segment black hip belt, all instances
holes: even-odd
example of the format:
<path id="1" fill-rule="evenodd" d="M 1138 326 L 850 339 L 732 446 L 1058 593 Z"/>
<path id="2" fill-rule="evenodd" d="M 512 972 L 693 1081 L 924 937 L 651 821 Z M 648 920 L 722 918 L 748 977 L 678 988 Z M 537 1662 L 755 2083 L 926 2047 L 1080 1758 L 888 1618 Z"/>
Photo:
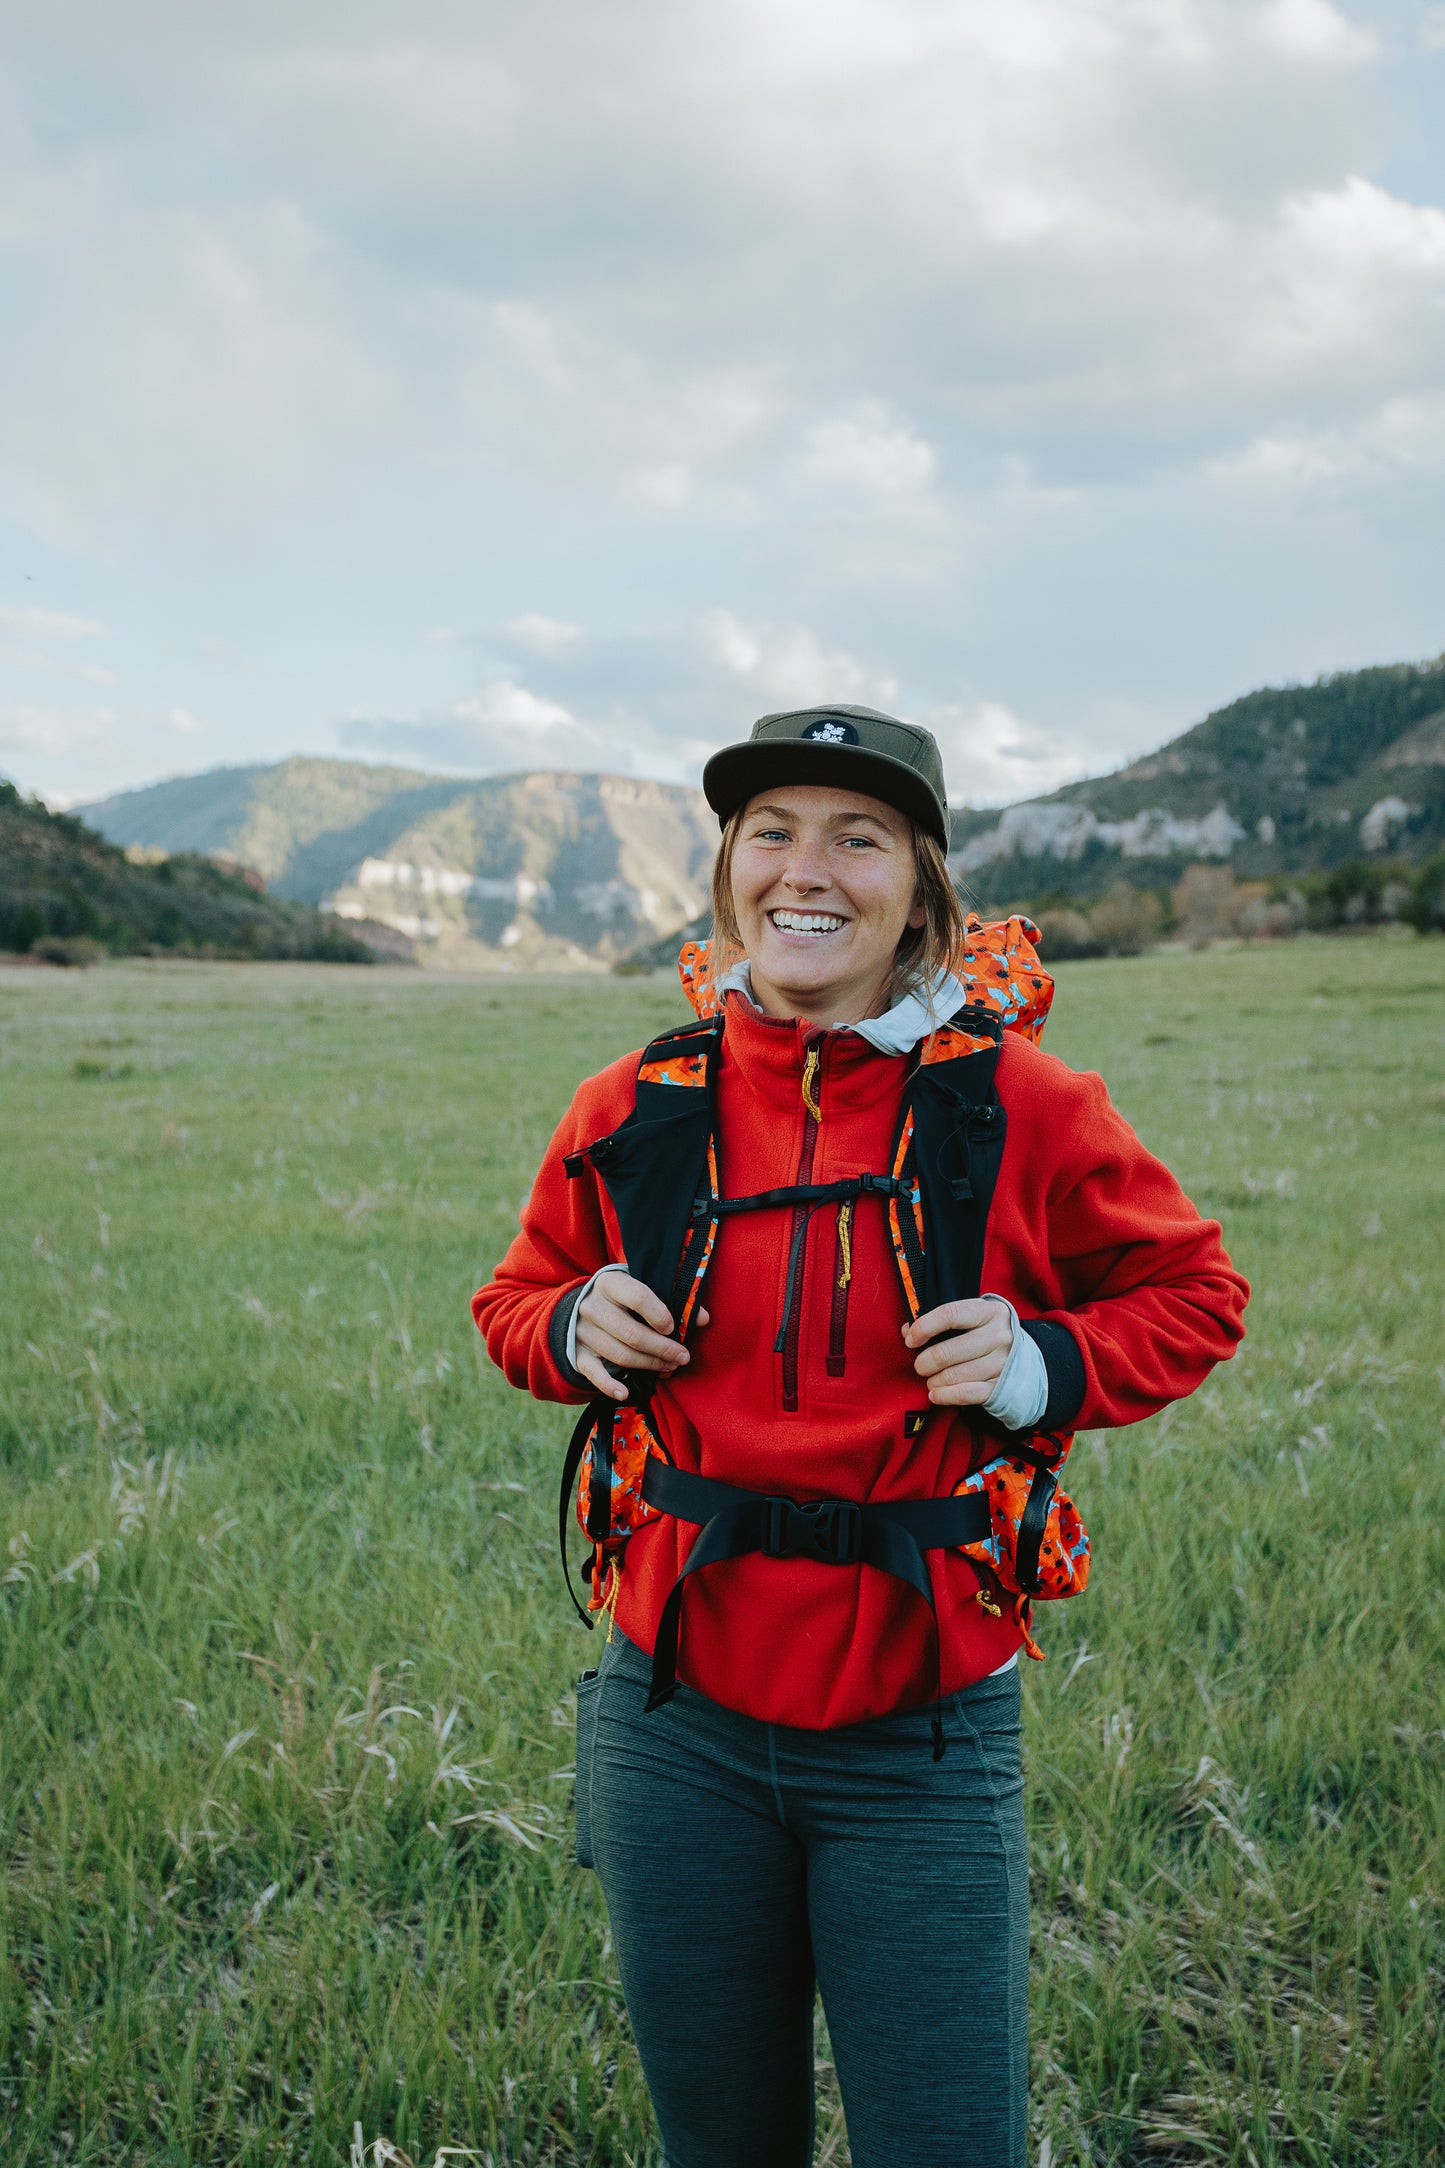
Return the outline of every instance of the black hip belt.
<path id="1" fill-rule="evenodd" d="M 699 1533 L 662 1609 L 654 1651 L 648 1709 L 655 1709 L 675 1693 L 682 1595 L 687 1577 L 708 1565 L 755 1552 L 774 1558 L 800 1557 L 831 1565 L 868 1564 L 906 1581 L 930 1605 L 937 1635 L 936 1603 L 924 1553 L 987 1539 L 992 1524 L 984 1493 L 901 1501 L 797 1500 L 740 1488 L 684 1471 L 651 1455 L 643 1473 L 642 1497 L 657 1510 L 699 1525 Z M 935 1730 L 935 1752 L 942 1752 L 940 1723 Z"/>

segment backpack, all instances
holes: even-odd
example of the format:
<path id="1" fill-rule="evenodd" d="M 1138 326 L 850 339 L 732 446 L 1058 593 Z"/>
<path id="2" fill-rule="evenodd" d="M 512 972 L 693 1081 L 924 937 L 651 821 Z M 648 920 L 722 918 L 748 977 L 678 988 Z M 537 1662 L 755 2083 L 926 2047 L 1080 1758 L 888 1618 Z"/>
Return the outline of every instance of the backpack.
<path id="1" fill-rule="evenodd" d="M 917 1050 L 887 1171 L 726 1199 L 719 1195 L 714 1074 L 726 1024 L 707 942 L 686 944 L 678 968 L 697 1020 L 650 1042 L 639 1059 L 635 1107 L 618 1128 L 565 1159 L 569 1179 L 591 1167 L 607 1190 L 619 1223 L 628 1271 L 660 1296 L 685 1341 L 725 1220 L 742 1211 L 838 1206 L 841 1215 L 876 1195 L 886 1210 L 895 1266 L 909 1317 L 979 1292 L 987 1216 L 1002 1157 L 1007 1117 L 993 1084 L 1003 1029 L 1039 1040 L 1054 988 L 1035 951 L 1036 929 L 1021 916 L 987 925 L 970 915 L 960 976 L 967 999 Z M 962 1480 L 950 1498 L 880 1504 L 770 1499 L 673 1468 L 648 1418 L 653 1373 L 627 1373 L 628 1402 L 595 1399 L 581 1412 L 565 1457 L 559 1500 L 559 1545 L 568 1575 L 568 1504 L 576 1481 L 578 1521 L 592 1546 L 583 1564 L 592 1613 L 612 1601 L 621 1553 L 633 1531 L 670 1510 L 702 1529 L 666 1605 L 658 1636 L 651 1708 L 673 1691 L 681 1595 L 690 1572 L 744 1550 L 876 1564 L 907 1579 L 932 1606 L 934 1598 L 921 1551 L 957 1546 L 976 1567 L 980 1602 L 994 1616 L 1009 1600 L 1031 1657 L 1043 1657 L 1029 1630 L 1030 1599 L 1057 1600 L 1083 1592 L 1091 1562 L 1087 1535 L 1073 1502 L 1058 1489 L 1058 1473 L 1073 1440 L 1066 1432 L 1014 1434 L 972 1409 L 969 1421 L 997 1436 L 1001 1450 Z"/>

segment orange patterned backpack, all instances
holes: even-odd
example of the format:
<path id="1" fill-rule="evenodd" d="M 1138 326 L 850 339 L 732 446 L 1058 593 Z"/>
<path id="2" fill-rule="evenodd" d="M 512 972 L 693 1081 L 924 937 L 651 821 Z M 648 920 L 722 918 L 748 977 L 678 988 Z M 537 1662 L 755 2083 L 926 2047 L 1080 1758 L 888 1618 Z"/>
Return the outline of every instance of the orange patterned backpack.
<path id="1" fill-rule="evenodd" d="M 628 1271 L 655 1290 L 686 1339 L 724 1220 L 736 1211 L 836 1204 L 841 1214 L 875 1194 L 886 1209 L 895 1264 L 909 1316 L 979 1291 L 986 1217 L 1002 1156 L 1006 1116 L 993 1084 L 1001 1034 L 1006 1028 L 1038 1041 L 1054 991 L 1034 947 L 1036 929 L 1023 917 L 986 925 L 970 916 L 961 977 L 967 1001 L 920 1045 L 887 1172 L 725 1200 L 719 1193 L 713 1072 L 725 1025 L 707 942 L 684 946 L 678 968 L 698 1020 L 651 1042 L 640 1057 L 635 1110 L 618 1129 L 566 1159 L 569 1178 L 590 1166 L 606 1187 L 618 1217 Z M 567 1572 L 567 1508 L 577 1482 L 577 1517 L 592 1546 L 584 1567 L 593 1612 L 604 1604 L 608 1570 L 634 1529 L 670 1510 L 703 1528 L 665 1610 L 654 1666 L 653 1704 L 668 1697 L 675 1676 L 677 1611 L 686 1574 L 743 1548 L 877 1563 L 904 1576 L 933 1604 L 921 1550 L 957 1546 L 979 1570 L 980 1601 L 993 1611 L 1009 1599 L 1031 1656 L 1042 1656 L 1029 1631 L 1029 1599 L 1061 1599 L 1083 1591 L 1090 1563 L 1088 1538 L 1072 1501 L 1058 1489 L 1058 1472 L 1072 1442 L 1067 1433 L 998 1434 L 1001 1451 L 961 1482 L 951 1499 L 911 1502 L 908 1510 L 766 1499 L 672 1469 L 647 1417 L 652 1375 L 632 1372 L 626 1405 L 598 1399 L 583 1409 L 566 1454 L 559 1501 L 559 1539 Z M 733 1549 L 718 1549 L 723 1522 L 732 1528 Z"/>

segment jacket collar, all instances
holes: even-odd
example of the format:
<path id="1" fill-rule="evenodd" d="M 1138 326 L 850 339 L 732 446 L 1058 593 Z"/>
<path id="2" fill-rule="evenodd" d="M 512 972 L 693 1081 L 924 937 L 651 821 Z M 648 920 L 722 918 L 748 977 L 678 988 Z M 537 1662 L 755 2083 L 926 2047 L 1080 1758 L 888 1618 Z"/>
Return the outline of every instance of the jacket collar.
<path id="1" fill-rule="evenodd" d="M 830 1035 L 854 1034 L 885 1055 L 910 1052 L 927 1034 L 945 1024 L 968 999 L 962 983 L 950 972 L 938 973 L 922 992 L 907 993 L 880 1017 L 827 1027 Z M 750 963 L 744 957 L 718 981 L 718 994 L 738 993 L 757 1017 L 765 1016 L 752 995 Z"/>

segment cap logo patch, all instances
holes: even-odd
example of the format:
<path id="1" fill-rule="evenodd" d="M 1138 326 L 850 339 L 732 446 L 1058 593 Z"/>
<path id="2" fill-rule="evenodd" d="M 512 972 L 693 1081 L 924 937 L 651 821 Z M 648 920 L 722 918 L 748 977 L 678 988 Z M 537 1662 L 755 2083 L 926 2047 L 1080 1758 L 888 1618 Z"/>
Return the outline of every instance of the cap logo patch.
<path id="1" fill-rule="evenodd" d="M 803 732 L 804 739 L 815 742 L 837 744 L 859 744 L 859 735 L 854 725 L 839 719 L 824 719 L 812 723 Z"/>

